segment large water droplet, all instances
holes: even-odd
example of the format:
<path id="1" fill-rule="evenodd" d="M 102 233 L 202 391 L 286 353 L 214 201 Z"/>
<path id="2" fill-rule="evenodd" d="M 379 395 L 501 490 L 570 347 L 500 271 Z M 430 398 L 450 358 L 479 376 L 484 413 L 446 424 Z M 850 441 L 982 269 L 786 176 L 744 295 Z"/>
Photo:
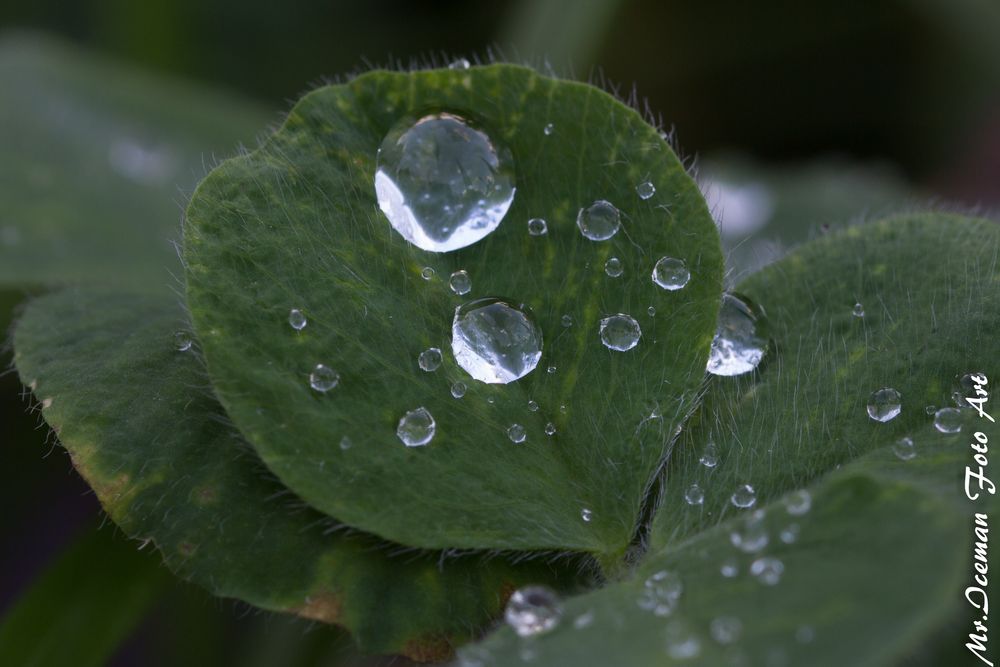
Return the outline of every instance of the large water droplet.
<path id="1" fill-rule="evenodd" d="M 620 259 L 616 257 L 610 257 L 605 263 L 605 273 L 610 277 L 620 277 L 623 272 L 623 265 Z"/>
<path id="2" fill-rule="evenodd" d="M 655 194 L 656 190 L 655 186 L 648 180 L 638 184 L 636 187 L 636 191 L 639 197 L 644 200 L 648 200 Z"/>
<path id="3" fill-rule="evenodd" d="M 449 286 L 453 293 L 457 295 L 464 295 L 470 292 L 472 288 L 471 280 L 467 271 L 463 269 L 453 272 L 449 279 Z"/>
<path id="4" fill-rule="evenodd" d="M 543 218 L 533 218 L 528 220 L 527 224 L 529 235 L 534 236 L 541 236 L 546 235 L 548 230 L 547 223 Z"/>
<path id="5" fill-rule="evenodd" d="M 641 336 L 641 330 L 637 321 L 629 315 L 620 313 L 601 319 L 599 331 L 601 339 L 606 348 L 617 351 L 627 351 L 633 349 L 638 343 Z"/>
<path id="6" fill-rule="evenodd" d="M 434 437 L 436 430 L 436 423 L 430 412 L 425 407 L 420 407 L 414 410 L 406 412 L 399 422 L 396 433 L 398 438 L 408 447 L 418 447 L 427 445 Z"/>
<path id="7" fill-rule="evenodd" d="M 507 430 L 507 435 L 511 442 L 518 444 L 523 443 L 526 439 L 526 430 L 524 426 L 520 424 L 514 423 Z"/>
<path id="8" fill-rule="evenodd" d="M 762 583 L 771 586 L 775 585 L 779 583 L 784 570 L 784 564 L 777 558 L 768 556 L 764 556 L 755 560 L 750 567 L 750 573 Z"/>
<path id="9" fill-rule="evenodd" d="M 893 443 L 893 452 L 900 460 L 907 461 L 913 459 L 917 454 L 914 441 L 909 437 L 904 437 Z"/>
<path id="10" fill-rule="evenodd" d="M 896 390 L 890 387 L 885 387 L 875 391 L 870 395 L 867 407 L 867 413 L 871 419 L 880 422 L 888 422 L 901 413 L 901 394 Z"/>
<path id="11" fill-rule="evenodd" d="M 584 237 L 593 241 L 603 241 L 612 238 L 620 228 L 621 213 L 612 203 L 599 199 L 589 206 L 579 210 L 577 218 L 577 225 Z"/>
<path id="12" fill-rule="evenodd" d="M 743 519 L 730 533 L 730 541 L 733 546 L 746 553 L 754 553 L 763 549 L 767 546 L 769 538 L 765 523 L 765 514 L 762 510 L 758 510 Z"/>
<path id="13" fill-rule="evenodd" d="M 758 330 L 760 322 L 757 314 L 751 306 L 749 301 L 732 294 L 723 294 L 717 329 L 711 348 L 707 368 L 708 372 L 720 376 L 731 376 L 740 375 L 751 371 L 758 366 L 764 355 L 767 345 L 767 340 Z"/>
<path id="14" fill-rule="evenodd" d="M 515 381 L 533 370 L 540 360 L 542 348 L 542 334 L 528 308 L 524 306 L 518 307 L 500 298 L 484 298 L 469 302 L 456 309 L 452 327 L 452 350 L 458 364 L 475 379 L 485 383 L 506 384 Z"/>
<path id="15" fill-rule="evenodd" d="M 702 465 L 709 468 L 713 468 L 717 466 L 719 461 L 718 449 L 716 444 L 711 441 L 707 443 L 699 460 Z"/>
<path id="16" fill-rule="evenodd" d="M 705 497 L 704 490 L 696 483 L 692 483 L 686 490 L 684 496 L 685 501 L 690 505 L 702 505 Z"/>
<path id="17" fill-rule="evenodd" d="M 451 394 L 454 398 L 458 399 L 462 398 L 466 394 L 467 388 L 466 383 L 459 381 L 455 381 L 451 386 Z"/>
<path id="18" fill-rule="evenodd" d="M 190 350 L 193 345 L 193 341 L 190 335 L 184 331 L 177 331 L 174 335 L 174 348 L 179 352 L 185 352 Z"/>
<path id="19" fill-rule="evenodd" d="M 755 491 L 751 485 L 747 484 L 741 484 L 734 492 L 731 497 L 731 501 L 734 506 L 741 508 L 748 508 L 753 506 L 756 502 L 756 496 Z"/>
<path id="20" fill-rule="evenodd" d="M 558 625 L 562 615 L 562 608 L 559 600 L 555 592 L 545 586 L 529 586 L 518 590 L 513 593 L 506 607 L 504 616 L 507 623 L 520 637 L 529 637 L 545 633 L 554 629 Z"/>
<path id="21" fill-rule="evenodd" d="M 655 284 L 664 289 L 670 291 L 678 290 L 684 288 L 688 283 L 690 279 L 690 272 L 687 268 L 685 262 L 681 259 L 669 257 L 663 257 L 655 263 L 652 273 L 652 279 Z"/>
<path id="22" fill-rule="evenodd" d="M 441 349 L 432 347 L 422 352 L 418 356 L 418 365 L 423 371 L 430 372 L 437 370 L 442 362 Z"/>
<path id="23" fill-rule="evenodd" d="M 307 326 L 307 319 L 300 309 L 290 309 L 288 320 L 290 326 L 296 331 L 300 331 Z"/>
<path id="24" fill-rule="evenodd" d="M 515 194 L 513 162 L 510 152 L 466 119 L 447 113 L 425 115 L 416 121 L 405 120 L 389 131 L 378 150 L 375 189 L 379 205 L 391 224 L 405 239 L 423 250 L 445 252 L 468 246 L 480 240 L 496 229 L 511 205 Z"/>
<path id="25" fill-rule="evenodd" d="M 937 410 L 934 416 L 934 425 L 937 430 L 943 433 L 957 433 L 961 431 L 962 427 L 962 412 L 957 408 L 952 408 L 948 407 Z"/>
<path id="26" fill-rule="evenodd" d="M 338 385 L 340 377 L 337 371 L 323 364 L 317 364 L 311 373 L 309 378 L 311 388 L 319 392 L 324 393 L 334 388 Z"/>

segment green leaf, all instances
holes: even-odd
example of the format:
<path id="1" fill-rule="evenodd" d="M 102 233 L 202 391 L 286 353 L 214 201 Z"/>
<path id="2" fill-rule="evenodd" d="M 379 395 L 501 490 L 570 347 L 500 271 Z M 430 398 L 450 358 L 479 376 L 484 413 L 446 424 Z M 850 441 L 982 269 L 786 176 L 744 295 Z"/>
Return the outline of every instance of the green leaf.
<path id="1" fill-rule="evenodd" d="M 757 372 L 748 377 L 711 378 L 705 400 L 672 453 L 666 473 L 665 497 L 652 527 L 649 552 L 633 580 L 570 600 L 562 628 L 527 645 L 540 664 L 606 665 L 612 663 L 710 665 L 727 664 L 892 665 L 910 657 L 943 629 L 954 628 L 950 641 L 963 645 L 970 630 L 962 594 L 972 580 L 974 514 L 1000 510 L 998 499 L 983 492 L 975 504 L 967 501 L 963 486 L 966 466 L 973 466 L 972 431 L 981 431 L 993 442 L 1000 441 L 1000 428 L 967 409 L 961 434 L 943 434 L 936 429 L 925 405 L 949 406 L 955 376 L 981 370 L 993 379 L 999 352 L 1000 301 L 998 297 L 1000 228 L 992 222 L 928 213 L 845 230 L 809 244 L 741 284 L 739 290 L 766 307 L 775 344 Z M 749 512 L 732 506 L 730 494 L 739 483 L 752 483 L 770 540 L 765 549 L 750 556 L 734 548 L 730 534 L 743 528 Z M 639 607 L 649 577 L 662 570 L 677 572 L 685 589 L 673 613 L 663 619 Z M 870 392 L 890 384 L 903 395 L 902 414 L 885 424 L 870 420 L 865 409 Z M 505 629 L 486 644 L 497 665 L 518 664 L 524 647 Z M 737 617 L 743 629 L 738 643 L 724 646 L 710 637 L 711 622 L 720 617 Z M 752 561 L 773 556 L 784 565 L 779 584 L 768 586 L 749 573 Z M 811 483 L 812 511 L 792 517 L 783 495 Z M 701 646 L 695 659 L 670 656 L 668 647 L 692 635 Z M 916 458 L 904 462 L 893 453 L 898 441 L 906 436 L 915 441 Z M 719 464 L 711 469 L 698 462 L 709 440 L 718 446 Z M 688 505 L 682 496 L 694 482 L 704 490 L 704 504 Z M 720 565 L 735 558 L 737 577 L 723 577 Z M 585 632 L 574 628 L 574 621 L 586 613 L 593 618 Z M 866 305 L 863 319 L 851 315 L 855 299 Z M 780 535 L 797 523 L 798 538 Z"/>
<path id="2" fill-rule="evenodd" d="M 350 530 L 304 506 L 265 471 L 211 395 L 201 360 L 192 349 L 182 353 L 174 347 L 173 333 L 183 325 L 184 313 L 173 300 L 154 296 L 87 290 L 60 292 L 31 301 L 15 332 L 15 362 L 22 380 L 30 384 L 48 421 L 113 520 L 130 536 L 155 543 L 169 568 L 218 595 L 237 598 L 266 609 L 281 610 L 346 627 L 367 651 L 404 653 L 421 658 L 439 658 L 496 615 L 507 593 L 527 581 L 569 582 L 566 564 L 556 568 L 538 559 L 515 564 L 513 558 L 414 552 Z"/>
<path id="3" fill-rule="evenodd" d="M 714 329 L 721 286 L 721 257 L 716 230 L 696 186 L 663 139 L 637 113 L 592 86 L 546 78 L 522 67 L 497 65 L 404 74 L 377 71 L 310 94 L 296 105 L 282 129 L 255 153 L 228 161 L 202 181 L 189 207 L 184 242 L 189 305 L 215 389 L 228 413 L 279 479 L 310 504 L 346 523 L 403 544 L 432 548 L 566 549 L 600 554 L 605 562 L 616 562 L 632 539 L 643 502 L 675 429 L 694 404 Z M 479 243 L 445 254 L 424 252 L 402 240 L 378 210 L 373 185 L 377 150 L 390 127 L 428 110 L 446 110 L 471 119 L 512 152 L 518 192 L 500 228 Z M 539 368 L 515 383 L 489 386 L 470 379 L 449 354 L 452 313 L 465 299 L 503 295 L 532 308 L 546 341 Z M 575 223 L 578 210 L 602 198 L 622 209 L 622 230 L 609 241 L 595 243 L 582 236 Z M 597 327 L 601 318 L 623 311 L 641 323 L 642 339 L 635 349 L 622 353 L 603 348 Z M 427 407 L 438 424 L 432 444 L 416 450 L 402 446 L 395 433 L 400 417 L 419 406 Z M 650 278 L 654 263 L 665 254 L 684 259 L 693 274 L 688 287 L 672 293 L 657 287 Z M 310 390 L 308 375 L 318 362 L 340 371 L 340 386 L 325 395 Z M 420 372 L 416 357 L 430 346 L 446 350 L 444 364 L 434 373 Z M 448 287 L 448 275 L 462 268 L 471 275 L 473 294 L 458 298 Z M 298 334 L 287 323 L 290 308 L 301 308 L 311 323 Z M 548 220 L 547 236 L 530 236 L 525 222 L 534 216 Z M 622 260 L 625 275 L 611 279 L 603 269 L 610 256 Z M 514 423 L 526 427 L 527 441 L 515 446 L 505 432 Z M 466 397 L 456 401 L 448 390 L 455 380 L 470 384 Z M 653 198 L 642 200 L 635 187 L 647 179 L 657 187 Z M 335 444 L 346 435 L 355 445 L 342 453 Z M 430 281 L 420 277 L 425 266 L 436 272 Z M 558 428 L 555 436 L 544 435 L 548 421 Z M 663 420 L 647 420 L 657 404 Z M 573 326 L 561 326 L 562 315 L 572 316 Z"/>
<path id="4" fill-rule="evenodd" d="M 0 619 L 0 664 L 33 667 L 73 665 L 83 667 L 104 665 L 161 594 L 169 581 L 166 571 L 147 555 L 138 553 L 132 544 L 116 538 L 108 531 L 94 531 L 80 537 L 49 566 L 41 574 Z"/>
<path id="5" fill-rule="evenodd" d="M 45 38 L 13 32 L 0 38 L 0 85 L 5 95 L 0 110 L 0 202 L 0 286 L 49 285 L 80 281 L 131 284 L 137 280 L 159 285 L 169 280 L 167 268 L 180 272 L 171 240 L 179 237 L 181 204 L 218 153 L 231 154 L 240 141 L 252 141 L 268 122 L 268 114 L 246 101 L 173 80 L 151 75 Z"/>

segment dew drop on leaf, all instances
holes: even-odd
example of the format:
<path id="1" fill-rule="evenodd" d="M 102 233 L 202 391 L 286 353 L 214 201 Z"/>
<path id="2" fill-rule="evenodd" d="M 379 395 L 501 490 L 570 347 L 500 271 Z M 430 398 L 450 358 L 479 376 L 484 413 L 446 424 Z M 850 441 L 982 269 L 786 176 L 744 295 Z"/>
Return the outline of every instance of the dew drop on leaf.
<path id="1" fill-rule="evenodd" d="M 699 460 L 702 465 L 708 468 L 713 468 L 717 466 L 719 461 L 718 448 L 716 444 L 711 441 L 707 443 Z"/>
<path id="2" fill-rule="evenodd" d="M 663 289 L 670 291 L 675 291 L 684 288 L 690 280 L 690 272 L 687 268 L 684 260 L 666 256 L 659 259 L 654 266 L 651 276 L 654 283 Z"/>
<path id="3" fill-rule="evenodd" d="M 797 540 L 800 531 L 800 527 L 798 523 L 792 523 L 781 529 L 779 536 L 782 542 L 786 544 L 792 544 Z"/>
<path id="4" fill-rule="evenodd" d="M 960 432 L 962 428 L 962 412 L 957 408 L 948 407 L 937 410 L 934 416 L 934 426 L 939 432 L 951 434 Z"/>
<path id="5" fill-rule="evenodd" d="M 657 616 L 669 616 L 677 606 L 684 589 L 683 582 L 677 573 L 669 570 L 660 570 L 649 576 L 644 582 L 643 590 L 636 602 L 640 608 L 651 612 Z"/>
<path id="6" fill-rule="evenodd" d="M 561 325 L 567 328 L 573 326 L 573 319 L 571 315 L 566 314 L 561 317 Z"/>
<path id="7" fill-rule="evenodd" d="M 651 317 L 655 317 L 656 313 L 656 311 L 655 307 L 651 306 L 649 306 L 647 310 L 648 315 Z"/>
<path id="8" fill-rule="evenodd" d="M 733 546 L 746 553 L 757 553 L 766 547 L 769 541 L 769 537 L 764 520 L 765 516 L 763 510 L 757 510 L 738 523 L 730 532 L 730 541 Z"/>
<path id="9" fill-rule="evenodd" d="M 440 349 L 432 347 L 422 352 L 418 355 L 418 364 L 421 369 L 426 372 L 432 372 L 438 369 L 442 362 L 442 354 Z"/>
<path id="10" fill-rule="evenodd" d="M 641 328 L 635 319 L 626 314 L 621 313 L 601 319 L 599 329 L 600 337 L 605 347 L 615 351 L 627 351 L 633 349 L 638 343 L 641 336 Z"/>
<path id="11" fill-rule="evenodd" d="M 592 204 L 579 210 L 577 217 L 577 226 L 585 238 L 594 241 L 604 241 L 610 239 L 618 232 L 621 222 L 621 215 L 619 210 L 610 202 L 603 200 L 597 200 Z"/>
<path id="12" fill-rule="evenodd" d="M 852 313 L 856 317 L 861 318 L 865 316 L 865 311 L 863 305 L 859 302 L 854 305 Z"/>
<path id="13" fill-rule="evenodd" d="M 179 352 L 184 352 L 189 351 L 193 345 L 192 337 L 185 331 L 177 331 L 174 335 L 174 348 Z"/>
<path id="14" fill-rule="evenodd" d="M 536 412 L 539 410 L 539 406 L 537 402 L 533 400 L 529 400 L 527 406 L 530 412 Z"/>
<path id="15" fill-rule="evenodd" d="M 587 508 L 582 508 L 580 514 L 583 521 L 588 523 L 592 521 L 593 517 L 593 511 Z"/>
<path id="16" fill-rule="evenodd" d="M 506 623 L 521 637 L 529 637 L 539 635 L 550 631 L 557 627 L 562 617 L 562 606 L 556 593 L 547 587 L 541 586 L 529 586 L 517 590 L 512 594 L 507 604 L 504 615 Z"/>
<path id="17" fill-rule="evenodd" d="M 621 276 L 623 272 L 623 266 L 621 260 L 616 257 L 611 257 L 605 262 L 604 269 L 606 274 L 610 277 L 616 278 Z"/>
<path id="18" fill-rule="evenodd" d="M 692 505 L 702 505 L 705 497 L 704 491 L 699 484 L 693 483 L 685 490 L 684 498 L 687 504 Z"/>
<path id="19" fill-rule="evenodd" d="M 636 191 L 639 197 L 644 200 L 648 200 L 655 194 L 656 190 L 655 186 L 648 180 L 638 184 L 636 187 Z"/>
<path id="20" fill-rule="evenodd" d="M 722 376 L 735 376 L 750 372 L 758 366 L 764 356 L 768 340 L 758 332 L 759 317 L 748 301 L 731 294 L 723 294 L 716 333 L 711 345 L 707 371 L 712 374 Z"/>
<path id="21" fill-rule="evenodd" d="M 781 577 L 784 571 L 784 565 L 782 561 L 777 558 L 769 556 L 765 556 L 754 560 L 750 567 L 750 572 L 757 580 L 766 585 L 771 586 L 775 585 L 780 582 Z"/>
<path id="22" fill-rule="evenodd" d="M 553 123 L 547 123 L 544 127 L 543 131 L 544 135 L 549 136 L 553 134 L 555 128 Z"/>
<path id="23" fill-rule="evenodd" d="M 375 191 L 379 206 L 394 229 L 408 241 L 421 249 L 436 252 L 448 252 L 476 243 L 499 227 L 515 196 L 514 169 L 511 152 L 465 118 L 450 113 L 437 113 L 424 116 L 417 120 L 405 119 L 390 130 L 378 150 L 375 180 Z"/>
<path id="24" fill-rule="evenodd" d="M 533 218 L 528 220 L 527 224 L 529 235 L 536 237 L 546 235 L 548 230 L 547 222 L 541 218 Z"/>
<path id="25" fill-rule="evenodd" d="M 396 431 L 397 437 L 408 447 L 419 447 L 427 445 L 433 438 L 436 432 L 436 423 L 430 412 L 425 407 L 419 407 L 413 410 L 406 412 L 399 422 Z"/>
<path id="26" fill-rule="evenodd" d="M 290 326 L 296 331 L 300 331 L 306 327 L 308 322 L 306 317 L 301 310 L 294 308 L 290 310 L 288 320 Z"/>
<path id="27" fill-rule="evenodd" d="M 463 269 L 453 272 L 449 279 L 449 286 L 453 293 L 457 295 L 464 295 L 469 293 L 472 288 L 471 280 L 467 271 Z"/>
<path id="28" fill-rule="evenodd" d="M 518 444 L 523 443 L 526 439 L 526 430 L 524 426 L 520 424 L 514 423 L 507 430 L 507 435 L 511 442 Z"/>
<path id="29" fill-rule="evenodd" d="M 339 373 L 335 370 L 323 364 L 317 364 L 311 373 L 309 378 L 311 388 L 319 392 L 324 393 L 329 391 L 338 385 L 340 378 Z"/>
<path id="30" fill-rule="evenodd" d="M 870 395 L 867 406 L 867 413 L 871 419 L 880 422 L 888 422 L 900 414 L 901 410 L 901 394 L 896 390 L 890 387 L 885 387 L 875 391 Z"/>
<path id="31" fill-rule="evenodd" d="M 742 623 L 738 617 L 732 616 L 721 616 L 712 620 L 710 624 L 710 633 L 712 637 L 717 643 L 725 645 L 735 643 L 739 638 L 742 632 Z"/>
<path id="32" fill-rule="evenodd" d="M 451 62 L 448 66 L 449 69 L 454 70 L 465 70 L 470 69 L 471 65 L 470 61 L 465 58 L 460 58 Z"/>
<path id="33" fill-rule="evenodd" d="M 666 652 L 672 658 L 678 660 L 685 660 L 697 657 L 701 650 L 701 640 L 683 620 L 676 620 L 668 623 L 665 630 L 666 642 Z"/>
<path id="34" fill-rule="evenodd" d="M 788 514 L 795 516 L 800 516 L 809 512 L 812 504 L 812 500 L 810 492 L 805 489 L 801 489 L 792 492 L 787 495 L 784 500 L 785 507 Z"/>
<path id="35" fill-rule="evenodd" d="M 461 381 L 455 381 L 451 386 L 451 393 L 452 397 L 458 399 L 462 398 L 466 394 L 467 388 L 466 384 Z"/>
<path id="36" fill-rule="evenodd" d="M 431 280 L 436 274 L 435 270 L 431 267 L 424 267 L 421 272 L 421 277 L 425 280 Z"/>
<path id="37" fill-rule="evenodd" d="M 903 437 L 895 442 L 892 449 L 897 458 L 904 461 L 908 461 L 916 457 L 916 453 L 915 444 L 912 438 L 908 437 Z"/>
<path id="38" fill-rule="evenodd" d="M 552 374 L 556 373 L 557 372 L 557 368 L 555 365 L 551 365 L 547 367 L 547 373 Z"/>
<path id="39" fill-rule="evenodd" d="M 739 571 L 738 559 L 732 557 L 725 560 L 720 566 L 720 572 L 724 578 L 733 578 L 737 576 Z"/>
<path id="40" fill-rule="evenodd" d="M 925 408 L 925 414 L 929 416 L 933 416 L 936 412 L 937 411 L 937 407 L 933 405 L 927 405 Z"/>
<path id="41" fill-rule="evenodd" d="M 351 448 L 353 444 L 349 437 L 345 435 L 341 439 L 339 445 L 340 449 L 345 451 Z"/>
<path id="42" fill-rule="evenodd" d="M 555 424 L 549 421 L 545 426 L 544 431 L 546 435 L 550 436 L 554 435 L 557 431 Z"/>
<path id="43" fill-rule="evenodd" d="M 739 508 L 751 508 L 756 502 L 756 496 L 755 491 L 751 485 L 747 484 L 741 484 L 734 492 L 731 497 L 731 501 L 733 505 Z"/>
<path id="44" fill-rule="evenodd" d="M 466 303 L 456 309 L 452 326 L 452 350 L 457 363 L 472 377 L 481 382 L 495 384 L 505 384 L 515 381 L 533 370 L 540 360 L 542 351 L 542 334 L 529 309 L 523 305 L 519 307 L 500 298 L 483 298 Z"/>

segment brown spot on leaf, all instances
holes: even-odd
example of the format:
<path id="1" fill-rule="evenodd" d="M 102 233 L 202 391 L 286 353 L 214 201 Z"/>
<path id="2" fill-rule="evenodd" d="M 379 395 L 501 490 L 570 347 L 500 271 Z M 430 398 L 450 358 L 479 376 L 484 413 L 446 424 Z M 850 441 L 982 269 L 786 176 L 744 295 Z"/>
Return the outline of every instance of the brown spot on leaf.
<path id="1" fill-rule="evenodd" d="M 411 640 L 407 642 L 402 651 L 403 655 L 417 662 L 441 662 L 453 656 L 453 646 L 447 638 L 438 636 Z"/>

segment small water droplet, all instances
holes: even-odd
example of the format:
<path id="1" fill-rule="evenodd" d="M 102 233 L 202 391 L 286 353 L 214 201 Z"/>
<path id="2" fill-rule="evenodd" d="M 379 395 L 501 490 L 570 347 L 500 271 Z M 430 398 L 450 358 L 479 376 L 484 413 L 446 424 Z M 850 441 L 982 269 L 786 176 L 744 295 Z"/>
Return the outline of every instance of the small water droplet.
<path id="1" fill-rule="evenodd" d="M 504 615 L 506 623 L 521 637 L 529 637 L 539 635 L 550 631 L 557 627 L 562 617 L 562 607 L 558 597 L 555 592 L 545 586 L 529 586 L 518 590 L 513 593 L 507 604 Z"/>
<path id="2" fill-rule="evenodd" d="M 725 645 L 735 643 L 739 638 L 742 632 L 742 623 L 739 618 L 732 616 L 721 616 L 712 620 L 710 624 L 710 633 L 712 637 L 717 643 Z"/>
<path id="3" fill-rule="evenodd" d="M 755 560 L 750 567 L 750 573 L 762 583 L 769 586 L 773 586 L 779 583 L 784 570 L 784 564 L 777 558 L 769 556 L 765 556 Z"/>
<path id="4" fill-rule="evenodd" d="M 800 516 L 809 512 L 812 505 L 812 500 L 810 492 L 804 488 L 790 493 L 783 499 L 787 513 L 794 516 Z"/>
<path id="5" fill-rule="evenodd" d="M 854 316 L 860 318 L 864 317 L 865 311 L 863 305 L 859 302 L 854 305 L 852 312 Z"/>
<path id="6" fill-rule="evenodd" d="M 453 272 L 449 279 L 449 286 L 453 293 L 457 295 L 464 295 L 469 293 L 472 288 L 471 280 L 467 271 L 463 269 Z"/>
<path id="7" fill-rule="evenodd" d="M 943 408 L 937 411 L 934 416 L 934 426 L 939 432 L 951 434 L 960 432 L 962 428 L 962 412 L 957 408 Z"/>
<path id="8" fill-rule="evenodd" d="M 557 431 L 556 425 L 552 422 L 548 422 L 545 426 L 544 431 L 546 435 L 550 436 L 554 435 Z"/>
<path id="9" fill-rule="evenodd" d="M 559 406 L 559 409 L 561 413 L 566 414 L 568 411 L 568 407 L 564 404 Z"/>
<path id="10" fill-rule="evenodd" d="M 739 564 L 736 558 L 731 557 L 724 560 L 720 566 L 720 572 L 724 578 L 733 578 L 737 576 L 739 571 Z"/>
<path id="11" fill-rule="evenodd" d="M 636 187 L 636 191 L 639 197 L 643 200 L 648 200 L 655 194 L 656 190 L 655 186 L 648 180 L 638 184 Z"/>
<path id="12" fill-rule="evenodd" d="M 431 267 L 424 267 L 421 272 L 421 277 L 425 280 L 430 280 L 436 275 L 436 271 Z"/>
<path id="13" fill-rule="evenodd" d="M 870 395 L 867 407 L 867 413 L 871 419 L 880 422 L 888 422 L 900 414 L 901 410 L 901 396 L 898 391 L 890 387 L 885 387 L 875 391 Z"/>
<path id="14" fill-rule="evenodd" d="M 526 430 L 524 426 L 520 424 L 514 423 L 507 430 L 507 435 L 511 442 L 518 444 L 523 443 L 526 439 Z"/>
<path id="15" fill-rule="evenodd" d="M 909 437 L 903 437 L 895 442 L 892 449 L 897 458 L 901 460 L 906 461 L 913 459 L 917 454 L 914 441 Z"/>
<path id="16" fill-rule="evenodd" d="M 432 372 L 438 369 L 442 362 L 442 354 L 439 348 L 432 347 L 420 353 L 418 357 L 418 364 L 421 369 L 426 372 Z"/>
<path id="17" fill-rule="evenodd" d="M 451 386 L 451 393 L 452 397 L 458 399 L 462 398 L 466 394 L 467 388 L 465 383 L 461 381 L 455 381 Z"/>
<path id="18" fill-rule="evenodd" d="M 666 652 L 672 659 L 683 660 L 694 658 L 700 654 L 701 646 L 700 639 L 688 626 L 685 622 L 679 620 L 670 622 L 665 628 L 666 646 Z"/>
<path id="19" fill-rule="evenodd" d="M 530 236 L 542 236 L 547 234 L 548 228 L 546 220 L 539 218 L 533 218 L 528 220 L 527 224 L 528 230 Z"/>
<path id="20" fill-rule="evenodd" d="M 623 266 L 621 260 L 616 257 L 611 257 L 606 261 L 604 266 L 605 272 L 609 277 L 620 277 L 623 272 Z"/>
<path id="21" fill-rule="evenodd" d="M 589 206 L 579 210 L 577 218 L 577 226 L 585 238 L 594 241 L 604 241 L 613 237 L 620 228 L 621 220 L 620 211 L 610 202 L 603 200 L 598 200 Z"/>
<path id="22" fill-rule="evenodd" d="M 427 445 L 433 438 L 436 432 L 436 423 L 430 412 L 425 407 L 419 407 L 414 410 L 406 412 L 399 422 L 396 432 L 398 438 L 408 447 L 419 447 Z"/>
<path id="23" fill-rule="evenodd" d="M 708 468 L 713 468 L 717 466 L 719 462 L 719 458 L 717 445 L 711 441 L 707 443 L 699 460 L 702 465 Z"/>
<path id="24" fill-rule="evenodd" d="M 730 541 L 733 546 L 746 553 L 757 553 L 766 547 L 769 541 L 769 537 L 764 520 L 765 516 L 764 510 L 756 510 L 736 525 L 730 533 Z"/>
<path id="25" fill-rule="evenodd" d="M 571 315 L 566 314 L 561 317 L 561 325 L 567 328 L 572 326 L 574 322 Z"/>
<path id="26" fill-rule="evenodd" d="M 306 327 L 308 322 L 306 317 L 301 310 L 293 308 L 289 312 L 288 322 L 293 329 L 297 331 L 300 331 Z"/>
<path id="27" fill-rule="evenodd" d="M 530 412 L 536 412 L 539 410 L 539 406 L 537 402 L 533 400 L 529 400 L 527 405 Z"/>
<path id="28" fill-rule="evenodd" d="M 551 365 L 547 367 L 547 373 L 552 374 L 556 373 L 557 372 L 557 368 L 555 365 Z"/>
<path id="29" fill-rule="evenodd" d="M 660 570 L 649 576 L 644 582 L 644 588 L 636 602 L 640 608 L 662 617 L 670 615 L 676 607 L 683 592 L 683 582 L 677 573 L 669 570 Z"/>
<path id="30" fill-rule="evenodd" d="M 800 532 L 800 526 L 796 523 L 791 523 L 782 529 L 779 536 L 782 542 L 786 544 L 792 544 L 797 540 Z"/>
<path id="31" fill-rule="evenodd" d="M 179 352 L 185 352 L 190 350 L 193 345 L 193 341 L 190 335 L 184 331 L 177 331 L 174 335 L 174 348 Z"/>
<path id="32" fill-rule="evenodd" d="M 337 371 L 323 364 L 317 364 L 314 368 L 310 375 L 310 384 L 311 388 L 319 392 L 324 393 L 329 391 L 338 385 L 340 377 Z"/>
<path id="33" fill-rule="evenodd" d="M 549 136 L 553 134 L 554 130 L 554 124 L 552 123 L 547 123 L 544 127 L 543 131 L 545 136 Z"/>
<path id="34" fill-rule="evenodd" d="M 448 68 L 452 70 L 466 70 L 470 68 L 471 64 L 469 60 L 465 58 L 460 58 L 455 60 L 448 65 Z"/>
<path id="35" fill-rule="evenodd" d="M 583 521 L 588 523 L 592 521 L 593 517 L 593 511 L 587 508 L 582 508 L 580 514 Z"/>
<path id="36" fill-rule="evenodd" d="M 690 505 L 702 505 L 705 497 L 704 490 L 696 483 L 692 483 L 686 490 L 684 496 L 685 501 Z"/>
<path id="37" fill-rule="evenodd" d="M 925 408 L 925 414 L 929 416 L 933 416 L 936 412 L 937 411 L 937 407 L 933 405 L 927 405 Z"/>
<path id="38" fill-rule="evenodd" d="M 602 342 L 608 349 L 616 351 L 627 351 L 633 349 L 638 343 L 641 336 L 641 329 L 637 321 L 629 315 L 620 313 L 601 319 L 599 331 Z"/>
<path id="39" fill-rule="evenodd" d="M 593 611 L 588 610 L 588 611 L 581 614 L 574 619 L 573 627 L 578 630 L 584 629 L 592 625 L 595 617 Z"/>
<path id="40" fill-rule="evenodd" d="M 349 437 L 345 435 L 340 440 L 339 446 L 341 450 L 347 450 L 351 448 L 353 444 Z"/>
<path id="41" fill-rule="evenodd" d="M 652 273 L 652 279 L 655 284 L 664 289 L 670 291 L 675 291 L 684 288 L 689 282 L 691 275 L 685 264 L 684 260 L 665 256 L 658 260 L 654 266 Z"/>
<path id="42" fill-rule="evenodd" d="M 732 294 L 723 294 L 717 329 L 711 347 L 707 370 L 711 374 L 722 376 L 736 376 L 752 371 L 758 366 L 764 356 L 768 340 L 758 332 L 759 319 L 756 310 L 751 306 L 749 301 Z"/>
<path id="43" fill-rule="evenodd" d="M 505 384 L 515 381 L 535 369 L 540 359 L 542 350 L 542 334 L 527 306 L 518 307 L 500 298 L 485 298 L 469 302 L 456 309 L 452 326 L 452 349 L 456 362 L 476 380 L 486 383 Z"/>
<path id="44" fill-rule="evenodd" d="M 424 116 L 415 121 L 406 118 L 389 131 L 378 150 L 374 186 L 379 206 L 394 229 L 408 241 L 421 249 L 436 252 L 448 252 L 473 244 L 494 231 L 507 213 L 515 194 L 513 160 L 509 151 L 468 120 L 449 113 L 437 113 Z"/>
<path id="45" fill-rule="evenodd" d="M 655 307 L 651 306 L 649 306 L 647 310 L 648 315 L 651 317 L 655 317 L 656 313 L 656 311 Z"/>
<path id="46" fill-rule="evenodd" d="M 731 501 L 734 506 L 741 508 L 751 508 L 756 502 L 756 498 L 755 491 L 751 485 L 747 484 L 741 484 L 734 492 L 731 497 Z"/>

